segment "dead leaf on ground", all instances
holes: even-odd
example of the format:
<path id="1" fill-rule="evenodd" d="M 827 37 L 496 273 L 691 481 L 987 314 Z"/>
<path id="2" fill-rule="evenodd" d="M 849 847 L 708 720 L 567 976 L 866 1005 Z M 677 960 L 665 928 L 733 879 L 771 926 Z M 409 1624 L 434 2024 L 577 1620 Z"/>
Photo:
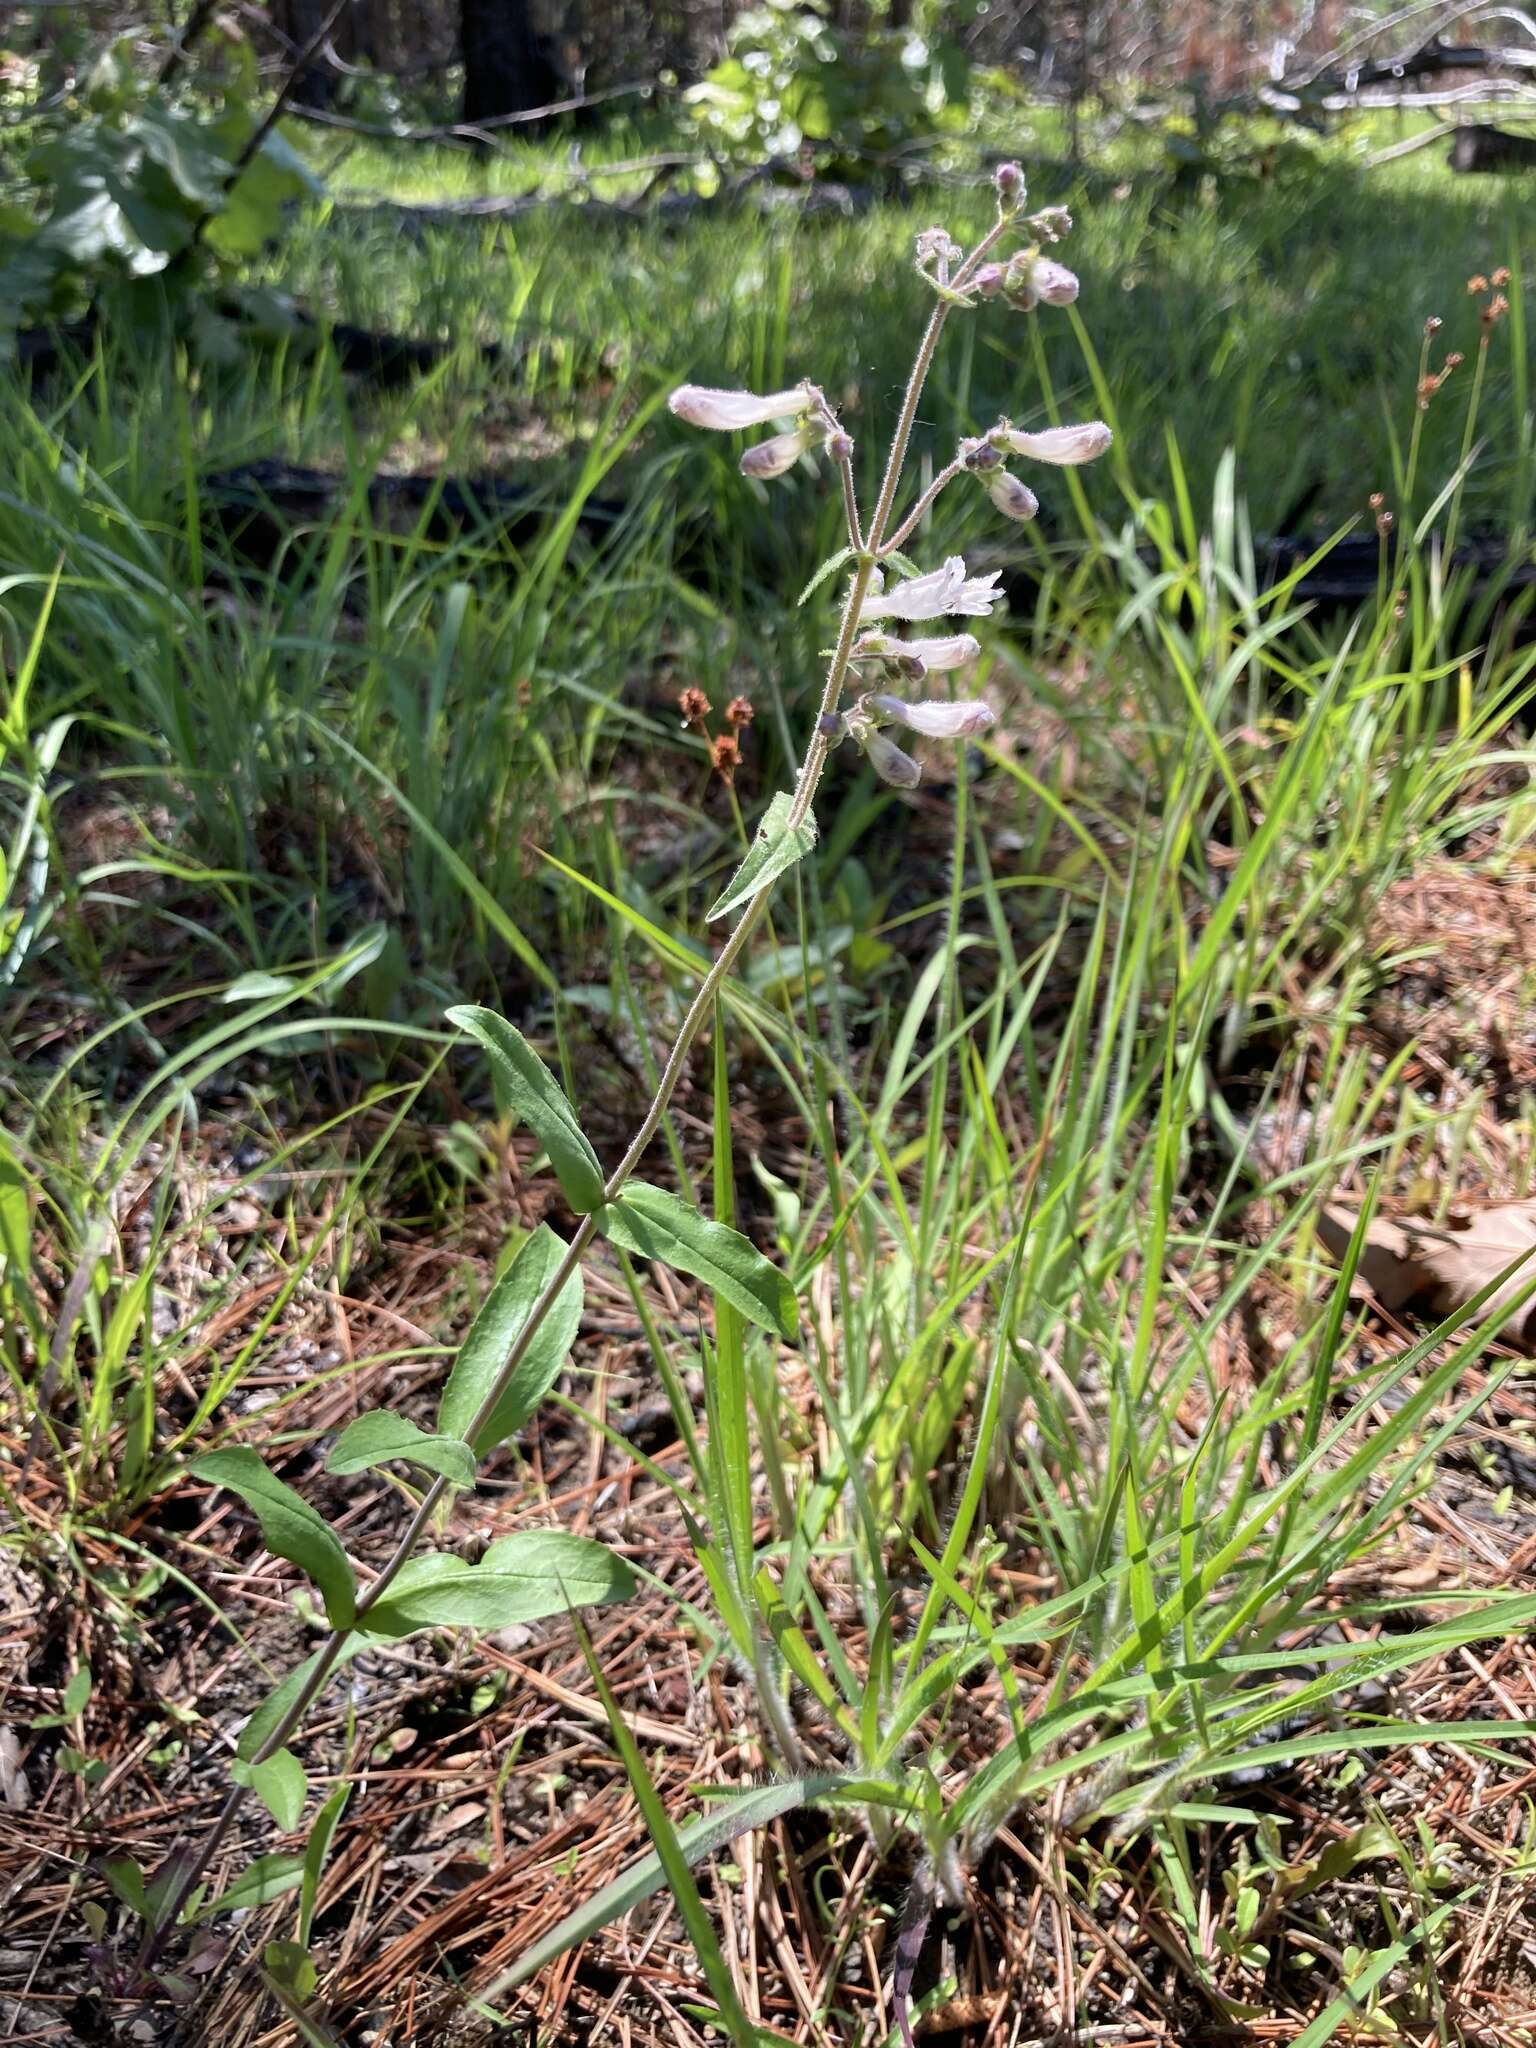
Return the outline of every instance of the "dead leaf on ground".
<path id="1" fill-rule="evenodd" d="M 1413 1218 L 1374 1218 L 1368 1226 L 1357 1277 L 1388 1312 L 1415 1305 L 1427 1308 L 1438 1320 L 1465 1306 L 1504 1275 L 1481 1310 L 1485 1318 L 1519 1296 L 1536 1274 L 1536 1199 L 1452 1214 L 1441 1224 Z M 1337 1202 L 1324 1205 L 1319 1214 L 1318 1235 L 1328 1250 L 1342 1261 L 1359 1219 L 1359 1206 Z M 1536 1355 L 1536 1302 L 1534 1298 L 1502 1328 L 1503 1341 Z"/>

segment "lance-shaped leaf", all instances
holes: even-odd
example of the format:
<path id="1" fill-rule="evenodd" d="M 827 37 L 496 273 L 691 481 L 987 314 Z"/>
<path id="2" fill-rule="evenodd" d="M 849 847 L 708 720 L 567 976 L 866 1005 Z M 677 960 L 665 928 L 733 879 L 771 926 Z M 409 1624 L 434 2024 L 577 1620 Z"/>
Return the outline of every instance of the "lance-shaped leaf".
<path id="1" fill-rule="evenodd" d="M 567 1201 L 577 1213 L 588 1213 L 602 1204 L 605 1179 L 595 1153 L 579 1126 L 574 1111 L 551 1072 L 515 1027 L 485 1007 L 466 1005 L 448 1009 L 447 1020 L 474 1037 L 490 1055 L 518 1118 L 532 1130 L 547 1154 Z"/>
<path id="2" fill-rule="evenodd" d="M 733 1227 L 705 1218 L 676 1194 L 643 1182 L 630 1181 L 619 1198 L 599 1212 L 598 1225 L 611 1241 L 640 1258 L 658 1261 L 698 1278 L 753 1322 L 794 1339 L 799 1325 L 794 1292 L 787 1277 Z"/>
<path id="3" fill-rule="evenodd" d="M 576 1607 L 629 1598 L 636 1586 L 628 1564 L 600 1543 L 562 1531 L 530 1530 L 492 1542 L 477 1565 L 441 1552 L 410 1560 L 380 1600 L 369 1608 L 365 1622 L 370 1632 L 397 1637 L 433 1626 L 458 1626 L 489 1630 L 537 1619 Z"/>
<path id="4" fill-rule="evenodd" d="M 349 1627 L 356 1612 L 356 1586 L 351 1566 L 336 1534 L 318 1513 L 273 1473 L 249 1447 L 233 1447 L 208 1453 L 194 1461 L 191 1470 L 198 1477 L 238 1493 L 256 1513 L 267 1548 L 305 1571 L 321 1592 L 327 1616 L 333 1627 Z"/>
<path id="5" fill-rule="evenodd" d="M 814 847 L 818 833 L 814 822 L 809 815 L 799 824 L 791 824 L 792 798 L 782 791 L 773 798 L 747 854 L 728 886 L 706 913 L 707 920 L 716 920 L 748 903 Z"/>
<path id="6" fill-rule="evenodd" d="M 475 1457 L 467 1442 L 450 1435 L 428 1435 L 407 1417 L 376 1409 L 355 1418 L 345 1429 L 327 1459 L 325 1468 L 334 1475 L 347 1475 L 395 1461 L 411 1461 L 466 1488 L 474 1483 Z"/>
<path id="7" fill-rule="evenodd" d="M 487 1297 L 464 1340 L 443 1392 L 438 1419 L 439 1431 L 446 1437 L 465 1439 L 527 1323 L 533 1308 L 567 1254 L 567 1247 L 546 1225 L 540 1225 L 524 1242 Z M 573 1269 L 530 1341 L 491 1415 L 474 1433 L 473 1454 L 479 1458 L 515 1431 L 537 1407 L 562 1368 L 576 1334 L 582 1310 L 583 1290 L 579 1268 Z"/>
<path id="8" fill-rule="evenodd" d="M 303 1856 L 286 1852 L 264 1855 L 254 1860 L 231 1884 L 222 1895 L 200 1906 L 191 1917 L 200 1922 L 218 1914 L 253 1908 L 267 1904 L 298 1888 L 302 1880 Z"/>

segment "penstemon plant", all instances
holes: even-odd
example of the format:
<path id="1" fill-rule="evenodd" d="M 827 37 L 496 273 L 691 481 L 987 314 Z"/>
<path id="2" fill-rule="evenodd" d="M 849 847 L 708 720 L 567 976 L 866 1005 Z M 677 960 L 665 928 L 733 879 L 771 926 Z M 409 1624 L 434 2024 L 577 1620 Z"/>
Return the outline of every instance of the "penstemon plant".
<path id="1" fill-rule="evenodd" d="M 777 427 L 740 458 L 749 478 L 779 478 L 815 448 L 828 457 L 841 487 L 848 541 L 814 581 L 847 567 L 848 581 L 818 711 L 793 788 L 775 795 L 743 862 L 707 916 L 735 920 L 685 1013 L 647 1109 L 621 1160 L 606 1176 L 557 1080 L 513 1025 L 485 1008 L 457 1007 L 447 1015 L 488 1054 L 513 1110 L 537 1138 L 579 1223 L 567 1243 L 544 1225 L 527 1238 L 490 1292 L 455 1358 L 432 1434 L 385 1410 L 354 1419 L 329 1456 L 333 1474 L 402 1462 L 430 1475 L 391 1557 L 364 1588 L 336 1531 L 246 1447 L 217 1449 L 194 1463 L 195 1474 L 246 1499 L 271 1550 L 304 1570 L 317 1588 L 331 1631 L 319 1650 L 282 1682 L 242 1732 L 232 1790 L 208 1835 L 159 1882 L 144 1963 L 152 1971 L 173 1928 L 207 1913 L 200 1882 L 253 1789 L 283 1826 L 294 1827 L 304 1807 L 304 1771 L 288 1745 L 329 1679 L 358 1649 L 432 1627 L 490 1628 L 625 1596 L 634 1584 L 627 1566 L 600 1544 L 554 1530 L 496 1540 L 477 1563 L 422 1545 L 450 1491 L 473 1484 L 478 1463 L 525 1422 L 554 1385 L 576 1334 L 582 1308 L 581 1262 L 596 1238 L 699 1279 L 734 1316 L 793 1340 L 799 1320 L 790 1279 L 727 1222 L 707 1218 L 682 1197 L 636 1177 L 698 1038 L 769 903 L 774 884 L 815 845 L 814 799 L 833 748 L 851 742 L 889 784 L 915 786 L 920 766 L 890 736 L 892 725 L 932 739 L 964 740 L 994 723 L 987 704 L 920 696 L 928 677 L 958 670 L 981 650 L 967 630 L 903 638 L 895 628 L 988 616 L 1001 601 L 997 575 L 971 576 L 958 555 L 923 574 L 904 554 L 938 496 L 961 476 L 973 476 L 1004 516 L 1026 522 L 1039 510 L 1034 493 L 1006 466 L 1008 456 L 1054 465 L 1080 465 L 1105 452 L 1111 435 L 1098 421 L 1025 433 L 1005 421 L 966 441 L 899 518 L 898 508 L 912 433 L 939 339 L 950 316 L 996 298 L 1019 310 L 1071 304 L 1079 281 L 1047 251 L 1072 225 L 1063 208 L 1026 215 L 1023 173 L 1007 163 L 995 172 L 996 219 L 967 253 L 938 227 L 917 236 L 915 270 L 932 297 L 872 509 L 858 505 L 851 438 L 823 392 L 810 382 L 766 396 L 687 385 L 671 394 L 671 411 L 685 423 L 720 431 Z M 749 1537 L 736 1574 L 711 1572 L 780 1760 L 793 1771 L 804 1762 L 783 1695 L 783 1665 L 820 1698 L 826 1693 L 804 1639 L 751 1562 Z M 856 1746 L 867 1771 L 893 1764 L 904 1736 L 881 1724 Z M 681 1849 L 683 1871 L 711 1843 L 754 1823 L 755 1807 Z M 313 1982 L 292 1956 L 268 1955 L 269 1974 Z M 826 1773 L 799 1781 L 797 1798 L 831 1789 Z M 313 1909 L 314 1871 L 292 1872 Z M 912 1649 L 912 1672 L 920 1671 L 930 1620 Z M 911 1808 L 896 1776 L 886 1806 Z M 954 1843 L 929 1855 L 941 1879 Z M 327 1807 L 315 1838 L 328 1839 L 336 1814 Z M 946 1555 L 941 1584 L 952 1592 L 955 1555 Z M 235 1887 L 250 1904 L 249 1872 Z"/>

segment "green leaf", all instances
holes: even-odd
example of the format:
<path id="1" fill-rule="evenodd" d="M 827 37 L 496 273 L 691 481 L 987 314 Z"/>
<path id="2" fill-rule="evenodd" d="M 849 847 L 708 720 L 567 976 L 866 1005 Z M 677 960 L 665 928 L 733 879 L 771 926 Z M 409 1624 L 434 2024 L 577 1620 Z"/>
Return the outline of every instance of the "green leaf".
<path id="1" fill-rule="evenodd" d="M 308 1947 L 318 1896 L 319 1884 L 336 1830 L 350 1795 L 350 1785 L 344 1781 L 337 1785 L 324 1804 L 310 1832 L 304 1855 L 304 1867 L 301 1885 L 298 1921 L 298 1941 Z"/>
<path id="2" fill-rule="evenodd" d="M 817 838 L 816 822 L 808 815 L 798 826 L 790 823 L 793 799 L 782 791 L 773 798 L 747 854 L 727 887 L 706 913 L 706 921 L 717 920 L 750 901 L 813 848 Z"/>
<path id="3" fill-rule="evenodd" d="M 568 1202 L 577 1213 L 587 1213 L 602 1205 L 605 1179 L 593 1149 L 582 1132 L 572 1108 L 549 1069 L 512 1025 L 483 1006 L 463 1005 L 447 1010 L 448 1020 L 473 1037 L 486 1050 L 503 1081 L 516 1115 L 532 1130 L 547 1154 Z"/>
<path id="4" fill-rule="evenodd" d="M 92 1675 L 88 1665 L 83 1665 L 74 1672 L 63 1691 L 58 1712 L 32 1718 L 29 1724 L 34 1729 L 61 1727 L 79 1717 L 88 1703 L 92 1692 Z"/>
<path id="5" fill-rule="evenodd" d="M 206 129 L 197 119 L 151 101 L 124 124 L 122 132 L 140 146 L 148 159 L 162 167 L 178 193 L 202 211 L 216 212 L 223 202 L 232 164 L 211 144 Z"/>
<path id="6" fill-rule="evenodd" d="M 669 1888 L 719 2011 L 719 2023 L 739 2048 L 756 2048 L 761 2037 L 741 2006 L 733 1978 L 667 1808 L 656 1789 L 639 1746 L 626 1723 L 584 1630 L 578 1622 L 575 1629 L 595 1688 L 607 1715 L 609 1726 L 647 1830 L 654 1843 Z"/>
<path id="7" fill-rule="evenodd" d="M 276 1982 L 301 2004 L 311 1997 L 318 1984 L 318 1970 L 305 1945 L 295 1941 L 274 1941 L 266 1945 L 263 1957 L 264 1966 Z"/>
<path id="8" fill-rule="evenodd" d="M 238 1493 L 256 1513 L 268 1549 L 305 1571 L 320 1589 L 329 1621 L 335 1627 L 349 1627 L 356 1613 L 356 1588 L 351 1566 L 338 1538 L 320 1515 L 268 1469 L 249 1447 L 234 1447 L 205 1454 L 192 1463 L 195 1476 Z"/>
<path id="9" fill-rule="evenodd" d="M 410 1561 L 384 1596 L 368 1610 L 369 1630 L 397 1638 L 427 1627 L 450 1626 L 495 1629 L 583 1606 L 627 1598 L 636 1590 L 633 1575 L 625 1562 L 599 1543 L 561 1531 L 531 1530 L 492 1542 L 477 1565 L 441 1552 Z"/>
<path id="10" fill-rule="evenodd" d="M 230 1767 L 233 1781 L 255 1791 L 282 1832 L 289 1832 L 297 1827 L 302 1816 L 307 1787 L 303 1766 L 293 1752 L 285 1748 L 260 1763 L 238 1760 Z"/>
<path id="11" fill-rule="evenodd" d="M 299 1854 L 285 1852 L 265 1855 L 257 1858 L 238 1876 L 221 1896 L 203 1905 L 193 1917 L 199 1922 L 216 1914 L 251 1908 L 269 1903 L 296 1889 L 302 1880 L 303 1858 Z"/>
<path id="12" fill-rule="evenodd" d="M 132 1857 L 123 1856 L 109 1859 L 101 1865 L 102 1874 L 115 1895 L 147 1926 L 154 1920 L 154 1907 L 149 1895 L 143 1871 Z"/>
<path id="13" fill-rule="evenodd" d="M 638 1257 L 659 1261 L 703 1281 L 751 1321 L 793 1339 L 799 1327 L 794 1291 L 787 1277 L 735 1229 L 703 1217 L 678 1195 L 643 1182 L 631 1181 L 619 1198 L 598 1213 L 599 1227 L 610 1240 Z"/>
<path id="14" fill-rule="evenodd" d="M 474 1483 L 475 1457 L 466 1441 L 450 1435 L 428 1435 L 407 1417 L 376 1409 L 358 1416 L 345 1429 L 327 1459 L 326 1470 L 340 1477 L 394 1461 L 411 1461 L 466 1488 Z"/>
<path id="15" fill-rule="evenodd" d="M 845 546 L 823 561 L 797 598 L 797 606 L 803 606 L 825 580 L 853 555 L 852 547 Z"/>
<path id="16" fill-rule="evenodd" d="M 638 1859 L 559 1923 L 522 1955 L 484 1994 L 488 1999 L 509 1992 L 539 1973 L 545 1966 L 611 1922 L 621 1918 L 661 1889 L 666 1880 L 660 1856 L 653 1850 Z M 744 1834 L 767 1825 L 832 1790 L 840 1782 L 836 1773 L 822 1773 L 759 1786 L 733 1800 L 723 1811 L 704 1815 L 678 1831 L 677 1842 L 685 1860 L 691 1868 Z"/>
<path id="17" fill-rule="evenodd" d="M 437 1425 L 443 1436 L 465 1440 L 476 1414 L 487 1399 L 535 1305 L 567 1253 L 567 1246 L 544 1224 L 531 1233 L 491 1289 L 462 1344 L 441 1398 Z M 584 1301 L 580 1268 L 573 1270 L 531 1339 L 490 1417 L 475 1434 L 472 1453 L 479 1458 L 518 1429 L 542 1400 L 564 1365 L 577 1331 Z"/>

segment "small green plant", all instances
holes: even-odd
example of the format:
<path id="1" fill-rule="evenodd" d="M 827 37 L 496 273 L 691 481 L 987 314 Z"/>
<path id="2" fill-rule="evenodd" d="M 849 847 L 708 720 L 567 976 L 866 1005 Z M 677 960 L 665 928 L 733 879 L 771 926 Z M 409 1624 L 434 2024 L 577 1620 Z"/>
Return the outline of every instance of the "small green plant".
<path id="1" fill-rule="evenodd" d="M 1072 302 L 1078 280 L 1046 250 L 1071 226 L 1060 208 L 1025 218 L 1023 175 L 1011 164 L 997 172 L 997 218 L 968 253 L 939 228 L 917 237 L 917 271 L 932 297 L 875 505 L 866 520 L 856 501 L 852 441 L 821 390 L 809 383 L 766 396 L 686 385 L 672 394 L 671 410 L 685 422 L 723 432 L 781 423 L 741 457 L 742 472 L 758 480 L 782 476 L 814 448 L 827 455 L 842 489 L 848 543 L 822 566 L 813 589 L 844 567 L 849 575 L 818 714 L 793 790 L 774 797 L 746 857 L 708 914 L 734 922 L 690 1003 L 643 1119 L 618 1166 L 606 1173 L 555 1077 L 515 1025 L 483 1007 L 457 1006 L 448 1018 L 488 1055 L 501 1098 L 537 1139 L 579 1224 L 567 1242 L 543 1224 L 524 1240 L 481 1306 L 442 1393 L 434 1432 L 382 1410 L 356 1417 L 330 1453 L 329 1470 L 342 1474 L 401 1463 L 431 1476 L 389 1562 L 364 1586 L 335 1530 L 245 1445 L 216 1450 L 193 1461 L 196 1476 L 237 1493 L 255 1513 L 268 1547 L 310 1577 L 332 1631 L 321 1648 L 280 1684 L 242 1732 L 234 1784 L 221 1815 L 165 1900 L 145 1960 L 152 1970 L 249 1792 L 255 1791 L 283 1827 L 295 1824 L 306 1796 L 302 1766 L 288 1744 L 331 1676 L 364 1646 L 435 1627 L 496 1628 L 628 1594 L 629 1568 L 599 1544 L 558 1531 L 528 1532 L 494 1542 L 478 1562 L 421 1547 L 448 1492 L 473 1484 L 478 1463 L 524 1424 L 561 1373 L 582 1313 L 582 1258 L 599 1235 L 629 1258 L 660 1262 L 701 1281 L 715 1298 L 717 1333 L 711 1445 L 720 1538 L 703 1552 L 726 1611 L 739 1618 L 738 1648 L 761 1681 L 757 1695 L 783 1757 L 798 1753 L 777 1673 L 786 1653 L 799 1669 L 807 1653 L 782 1634 L 751 1557 L 748 1450 L 739 1403 L 744 1328 L 755 1325 L 793 1341 L 800 1317 L 789 1278 L 729 1221 L 636 1176 L 700 1034 L 716 1014 L 729 976 L 766 911 L 774 886 L 816 843 L 813 799 L 835 746 L 851 740 L 888 784 L 912 787 L 921 771 L 885 730 L 894 723 L 933 739 L 966 739 L 994 722 L 985 703 L 895 696 L 885 683 L 908 689 L 959 667 L 979 651 L 970 634 L 897 638 L 892 627 L 989 614 L 999 601 L 996 575 L 971 577 L 959 556 L 924 574 L 902 552 L 943 490 L 970 474 L 1004 515 L 1026 521 L 1038 510 L 1033 494 L 1004 466 L 1007 453 L 1072 466 L 1102 453 L 1110 436 L 1099 423 L 1022 435 L 1003 420 L 988 436 L 967 440 L 899 520 L 896 512 L 913 425 L 948 316 L 998 296 L 1019 307 Z M 1024 241 L 1004 265 L 992 253 L 1011 237 Z M 717 1160 L 717 1211 L 730 1176 Z"/>
<path id="2" fill-rule="evenodd" d="M 0 346 L 28 323 L 78 317 L 108 284 L 127 286 L 121 309 L 129 319 L 159 321 L 166 310 L 210 352 L 228 350 L 235 332 L 207 299 L 209 288 L 227 282 L 278 235 L 287 203 L 321 189 L 314 173 L 279 133 L 256 116 L 254 58 L 247 42 L 234 45 L 242 56 L 215 103 L 203 106 L 181 100 L 136 63 L 132 37 L 111 44 L 90 69 L 79 104 L 71 100 L 23 159 L 21 193 L 0 210 Z"/>
<path id="3" fill-rule="evenodd" d="M 721 156 L 757 167 L 764 158 L 811 159 L 823 173 L 868 178 L 873 164 L 964 129 L 968 119 L 971 86 L 969 61 L 959 43 L 906 31 L 846 30 L 831 22 L 824 7 L 806 0 L 768 0 L 737 15 L 727 34 L 728 56 L 685 94 L 685 109 L 701 136 Z"/>

